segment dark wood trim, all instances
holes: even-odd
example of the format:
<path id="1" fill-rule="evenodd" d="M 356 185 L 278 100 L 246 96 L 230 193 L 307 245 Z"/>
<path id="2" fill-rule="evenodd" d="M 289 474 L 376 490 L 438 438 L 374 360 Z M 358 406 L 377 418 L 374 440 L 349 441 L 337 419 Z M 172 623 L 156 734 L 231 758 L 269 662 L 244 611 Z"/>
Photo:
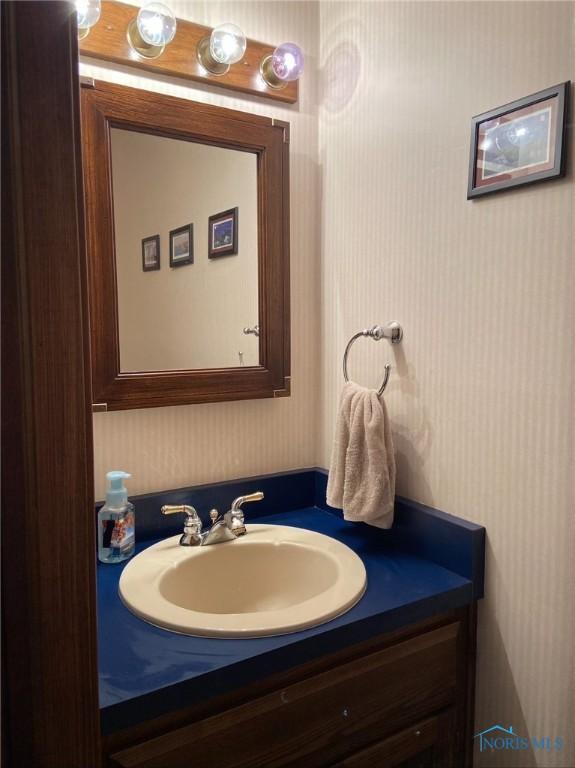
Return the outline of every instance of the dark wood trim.
<path id="1" fill-rule="evenodd" d="M 290 206 L 285 204 L 284 215 L 282 219 L 284 252 L 282 256 L 284 265 L 283 304 L 285 308 L 284 313 L 284 367 L 288 374 L 284 381 L 284 386 L 282 390 L 276 392 L 276 396 L 289 396 L 291 392 L 291 378 L 289 377 L 291 349 L 291 325 L 290 302 L 290 259 L 289 254 L 290 232 Z M 274 126 L 283 131 L 283 150 L 282 177 L 283 199 L 289 202 L 290 196 L 290 173 L 289 156 L 290 134 L 290 123 L 274 119 Z"/>
<path id="2" fill-rule="evenodd" d="M 87 300 L 79 123 L 79 95 L 75 17 L 71 3 L 2 2 L 2 184 L 3 206 L 2 260 L 2 570 L 3 757 L 10 768 L 91 768 L 99 765 L 99 729 L 95 587 L 95 546 Z"/>
<path id="3" fill-rule="evenodd" d="M 120 86 L 97 82 L 95 88 L 82 88 L 82 115 L 86 197 L 94 403 L 106 403 L 109 410 L 271 397 L 289 394 L 290 359 L 289 346 L 289 184 L 288 125 L 267 118 Z M 115 126 L 256 153 L 258 160 L 258 269 L 260 345 L 260 366 L 185 371 L 121 372 L 120 364 L 111 172 L 110 129 Z"/>
<path id="4" fill-rule="evenodd" d="M 101 18 L 84 40 L 80 41 L 80 53 L 84 56 L 100 59 L 158 74 L 178 77 L 233 91 L 243 92 L 285 103 L 295 103 L 298 99 L 298 81 L 288 83 L 281 91 L 267 86 L 260 76 L 260 62 L 267 56 L 271 54 L 276 46 L 248 39 L 245 55 L 241 62 L 231 66 L 227 74 L 215 75 L 206 72 L 197 60 L 195 52 L 199 41 L 211 34 L 211 28 L 180 19 L 177 20 L 177 30 L 174 39 L 157 59 L 148 59 L 135 55 L 129 45 L 126 34 L 129 23 L 135 18 L 138 9 L 131 5 L 103 0 Z"/>
<path id="5" fill-rule="evenodd" d="M 475 601 L 467 610 L 467 620 L 465 626 L 467 632 L 466 655 L 466 700 L 460 703 L 466 713 L 462 750 L 465 760 L 465 768 L 473 768 L 473 761 L 475 713 L 476 679 L 477 641 L 477 604 Z"/>

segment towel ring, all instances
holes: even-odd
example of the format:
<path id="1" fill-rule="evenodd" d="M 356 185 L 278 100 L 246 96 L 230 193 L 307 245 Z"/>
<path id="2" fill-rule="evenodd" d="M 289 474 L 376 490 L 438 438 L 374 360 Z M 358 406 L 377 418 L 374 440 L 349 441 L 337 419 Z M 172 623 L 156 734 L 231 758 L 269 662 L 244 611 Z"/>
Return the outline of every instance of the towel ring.
<path id="1" fill-rule="evenodd" d="M 345 382 L 349 381 L 347 366 L 347 360 L 349 351 L 354 342 L 362 336 L 369 337 L 377 341 L 383 338 L 389 339 L 393 345 L 401 342 L 403 335 L 403 331 L 401 325 L 394 321 L 384 326 L 375 325 L 370 329 L 365 329 L 353 335 L 346 346 L 343 358 L 343 373 Z M 383 382 L 377 392 L 377 396 L 381 396 L 385 390 L 388 382 L 391 370 L 391 365 L 386 363 Z"/>

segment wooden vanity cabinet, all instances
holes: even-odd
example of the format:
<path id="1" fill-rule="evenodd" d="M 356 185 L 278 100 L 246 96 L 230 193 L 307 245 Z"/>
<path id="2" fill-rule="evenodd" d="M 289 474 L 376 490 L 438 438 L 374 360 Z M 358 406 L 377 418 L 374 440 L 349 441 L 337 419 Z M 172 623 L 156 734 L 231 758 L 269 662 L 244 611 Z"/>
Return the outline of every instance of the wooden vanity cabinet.
<path id="1" fill-rule="evenodd" d="M 427 719 L 363 749 L 336 763 L 332 768 L 439 768 L 457 765 L 451 737 L 456 728 L 456 709 L 452 707 L 437 715 Z"/>
<path id="2" fill-rule="evenodd" d="M 283 766 L 312 768 L 469 768 L 471 763 L 473 691 L 474 687 L 475 614 L 473 606 L 382 636 L 260 682 L 243 690 L 192 709 L 180 711 L 105 738 L 106 765 L 125 768 L 272 768 Z"/>

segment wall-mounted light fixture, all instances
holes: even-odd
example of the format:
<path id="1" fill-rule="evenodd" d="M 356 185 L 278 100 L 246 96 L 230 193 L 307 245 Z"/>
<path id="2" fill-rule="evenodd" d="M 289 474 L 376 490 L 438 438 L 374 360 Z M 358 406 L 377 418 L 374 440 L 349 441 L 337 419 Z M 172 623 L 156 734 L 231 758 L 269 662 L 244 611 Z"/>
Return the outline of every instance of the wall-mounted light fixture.
<path id="1" fill-rule="evenodd" d="M 164 51 L 166 46 L 172 41 L 176 33 L 177 23 L 174 13 L 164 4 L 157 2 L 149 2 L 141 7 L 136 17 L 132 19 L 128 26 L 127 33 L 127 39 L 133 51 L 143 58 L 152 59 L 159 57 Z"/>
<path id="2" fill-rule="evenodd" d="M 210 36 L 204 37 L 199 43 L 197 49 L 197 56 L 198 60 L 205 70 L 214 75 L 224 75 L 229 71 L 230 65 L 239 62 L 243 57 L 246 49 L 247 41 L 243 31 L 236 25 L 229 23 L 225 23 L 213 29 Z"/>
<path id="3" fill-rule="evenodd" d="M 260 72 L 265 83 L 270 87 L 278 90 L 286 87 L 288 83 L 298 80 L 302 73 L 304 68 L 304 57 L 300 47 L 294 43 L 286 42 L 277 47 L 272 54 L 263 59 L 260 66 Z"/>
<path id="4" fill-rule="evenodd" d="M 77 0 L 78 21 L 83 30 L 100 20 L 96 33 L 79 32 L 84 37 L 79 44 L 80 55 L 139 68 L 144 67 L 147 72 L 169 77 L 175 76 L 289 104 L 297 103 L 298 97 L 298 79 L 303 69 L 303 55 L 298 46 L 292 43 L 285 43 L 277 47 L 267 43 L 246 39 L 243 31 L 231 23 L 211 28 L 188 20 L 175 17 L 169 6 L 172 0 L 154 1 L 140 0 L 141 8 L 124 2 L 102 2 L 100 15 L 100 0 Z"/>
<path id="5" fill-rule="evenodd" d="M 101 13 L 101 0 L 76 0 L 75 5 L 77 17 L 78 37 L 81 40 L 87 37 L 92 27 L 99 21 Z"/>

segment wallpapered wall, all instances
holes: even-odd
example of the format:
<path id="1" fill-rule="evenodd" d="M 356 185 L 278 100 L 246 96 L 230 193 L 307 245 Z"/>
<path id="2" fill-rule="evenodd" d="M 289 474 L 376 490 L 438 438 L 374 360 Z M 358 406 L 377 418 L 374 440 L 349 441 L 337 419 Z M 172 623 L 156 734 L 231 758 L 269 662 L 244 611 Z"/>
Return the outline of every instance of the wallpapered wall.
<path id="1" fill-rule="evenodd" d="M 81 66 L 82 73 L 89 76 L 193 100 L 220 105 L 289 121 L 292 127 L 290 150 L 291 196 L 291 264 L 292 396 L 288 398 L 209 404 L 104 413 L 94 415 L 94 438 L 96 499 L 101 499 L 105 493 L 105 473 L 111 469 L 124 469 L 134 475 L 129 484 L 130 493 L 138 493 L 307 466 L 315 465 L 317 433 L 312 427 L 319 404 L 318 335 L 319 223 L 319 177 L 317 144 L 318 126 L 315 64 L 318 36 L 318 6 L 314 3 L 217 2 L 189 2 L 172 0 L 170 4 L 177 16 L 212 26 L 231 20 L 241 25 L 247 36 L 266 41 L 296 40 L 308 53 L 305 78 L 301 84 L 299 104 L 285 107 L 259 98 L 218 89 L 208 90 L 186 81 L 138 74 L 137 70 L 86 60 Z"/>
<path id="2" fill-rule="evenodd" d="M 119 467 L 133 472 L 132 493 L 328 463 L 341 376 L 341 353 L 350 334 L 365 326 L 394 319 L 403 323 L 406 338 L 399 348 L 366 340 L 354 347 L 349 373 L 365 384 L 378 384 L 385 360 L 394 364 L 387 400 L 393 425 L 400 494 L 487 525 L 487 596 L 480 606 L 476 728 L 499 722 L 523 736 L 565 738 L 562 753 L 527 751 L 477 755 L 480 766 L 574 766 L 575 666 L 574 474 L 575 466 L 574 234 L 575 190 L 571 160 L 567 178 L 468 202 L 466 196 L 470 116 L 575 76 L 575 4 L 567 2 L 172 3 L 178 15 L 211 25 L 232 19 L 250 36 L 271 41 L 296 40 L 308 57 L 298 106 L 278 107 L 257 99 L 212 92 L 167 78 L 136 77 L 131 70 L 87 65 L 85 72 L 119 82 L 286 119 L 291 122 L 292 394 L 288 399 L 119 412 L 95 415 L 96 495 L 102 497 L 104 471 Z"/>
<path id="3" fill-rule="evenodd" d="M 340 355 L 349 335 L 376 322 L 401 321 L 406 336 L 400 348 L 365 339 L 355 344 L 349 366 L 363 383 L 377 384 L 385 361 L 393 364 L 388 397 L 398 461 L 398 493 L 483 524 L 487 527 L 487 596 L 480 606 L 476 728 L 500 723 L 522 736 L 562 736 L 567 744 L 562 753 L 510 752 L 477 756 L 480 766 L 575 766 L 575 573 L 572 554 L 575 544 L 574 472 L 575 312 L 575 185 L 571 160 L 568 178 L 467 202 L 466 194 L 470 117 L 575 76 L 575 4 L 551 2 L 381 3 L 321 3 L 320 155 L 323 193 L 321 279 L 322 359 L 321 464 L 328 462 L 338 393 L 341 384 Z M 574 146 L 572 120 L 568 137 Z"/>

